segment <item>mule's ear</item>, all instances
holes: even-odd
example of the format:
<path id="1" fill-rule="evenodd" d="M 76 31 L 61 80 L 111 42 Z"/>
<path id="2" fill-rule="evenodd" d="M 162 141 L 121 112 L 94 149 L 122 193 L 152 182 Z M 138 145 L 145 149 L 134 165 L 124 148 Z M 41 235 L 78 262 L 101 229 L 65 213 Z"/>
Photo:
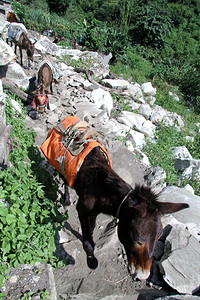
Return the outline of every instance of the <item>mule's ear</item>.
<path id="1" fill-rule="evenodd" d="M 163 214 L 173 213 L 189 207 L 190 206 L 186 203 L 177 203 L 163 202 L 159 202 L 159 211 Z"/>

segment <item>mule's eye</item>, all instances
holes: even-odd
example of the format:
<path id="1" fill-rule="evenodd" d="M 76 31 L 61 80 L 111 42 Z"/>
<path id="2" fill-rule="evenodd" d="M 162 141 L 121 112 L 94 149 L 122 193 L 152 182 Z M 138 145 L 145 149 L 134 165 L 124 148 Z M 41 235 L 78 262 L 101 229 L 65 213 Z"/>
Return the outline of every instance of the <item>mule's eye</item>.
<path id="1" fill-rule="evenodd" d="M 143 246 L 143 243 L 139 241 L 136 241 L 137 246 L 141 246 L 139 247 Z"/>

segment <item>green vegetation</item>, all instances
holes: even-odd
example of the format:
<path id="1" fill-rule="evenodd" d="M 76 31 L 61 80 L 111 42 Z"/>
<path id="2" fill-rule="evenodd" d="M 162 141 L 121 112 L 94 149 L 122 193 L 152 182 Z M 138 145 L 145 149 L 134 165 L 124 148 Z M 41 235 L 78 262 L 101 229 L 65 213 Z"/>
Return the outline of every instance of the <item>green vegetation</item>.
<path id="1" fill-rule="evenodd" d="M 50 298 L 49 291 L 50 290 L 44 290 L 46 291 L 41 291 L 36 293 L 30 292 L 25 292 L 21 298 L 19 299 L 26 300 L 30 300 L 34 298 L 32 297 L 39 297 L 37 296 L 41 297 L 38 299 L 45 300 Z"/>
<path id="2" fill-rule="evenodd" d="M 5 282 L 5 274 L 9 266 L 17 267 L 19 263 L 34 263 L 38 261 L 43 263 L 47 262 L 55 266 L 62 266 L 64 261 L 59 261 L 59 258 L 54 255 L 56 249 L 55 242 L 58 231 L 67 219 L 67 216 L 60 215 L 58 211 L 59 205 L 56 201 L 58 188 L 56 182 L 53 182 L 48 173 L 40 168 L 39 164 L 42 159 L 37 148 L 34 145 L 35 133 L 31 130 L 25 128 L 25 111 L 20 115 L 11 105 L 8 96 L 7 98 L 6 115 L 7 123 L 12 125 L 12 150 L 9 157 L 12 166 L 0 172 L 0 177 L 0 215 L 0 246 L 1 250 L 0 255 L 0 287 Z"/>
<path id="3" fill-rule="evenodd" d="M 90 69 L 93 65 L 93 60 L 89 58 L 79 58 L 78 60 L 74 60 L 68 55 L 63 57 L 63 61 L 66 62 L 64 63 L 75 68 L 76 67 Z M 59 57 L 58 56 L 57 61 L 59 61 Z"/>

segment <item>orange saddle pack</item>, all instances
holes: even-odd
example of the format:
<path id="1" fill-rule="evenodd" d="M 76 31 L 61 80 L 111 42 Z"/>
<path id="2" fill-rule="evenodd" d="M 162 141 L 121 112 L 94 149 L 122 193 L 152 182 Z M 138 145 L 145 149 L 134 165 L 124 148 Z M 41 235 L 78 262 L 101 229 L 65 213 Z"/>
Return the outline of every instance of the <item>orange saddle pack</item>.
<path id="1" fill-rule="evenodd" d="M 62 122 L 58 123 L 56 127 L 52 128 L 49 132 L 47 138 L 43 144 L 41 145 L 41 149 L 50 164 L 60 173 L 65 177 L 69 186 L 72 187 L 76 178 L 77 173 L 81 165 L 86 157 L 94 147 L 100 147 L 107 157 L 109 163 L 112 168 L 112 163 L 107 151 L 98 141 L 97 132 L 90 128 L 89 124 L 87 122 L 83 121 L 76 117 L 72 116 L 67 116 Z"/>

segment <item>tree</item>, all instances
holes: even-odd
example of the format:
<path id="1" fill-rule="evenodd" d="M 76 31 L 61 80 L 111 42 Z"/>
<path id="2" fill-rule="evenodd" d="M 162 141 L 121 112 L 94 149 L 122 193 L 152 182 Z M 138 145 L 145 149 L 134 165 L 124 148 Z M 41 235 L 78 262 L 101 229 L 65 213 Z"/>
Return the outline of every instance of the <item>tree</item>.
<path id="1" fill-rule="evenodd" d="M 51 12 L 55 12 L 59 14 L 64 14 L 67 8 L 69 7 L 70 1 L 66 0 L 48 0 L 49 7 Z"/>
<path id="2" fill-rule="evenodd" d="M 156 48 L 162 48 L 164 45 L 166 36 L 170 34 L 172 26 L 171 21 L 167 13 L 167 8 L 158 7 L 154 4 L 150 4 L 140 8 L 140 10 L 135 21 L 135 23 L 128 33 L 132 35 L 132 40 L 134 43 L 138 43 L 142 45 L 149 46 Z"/>

